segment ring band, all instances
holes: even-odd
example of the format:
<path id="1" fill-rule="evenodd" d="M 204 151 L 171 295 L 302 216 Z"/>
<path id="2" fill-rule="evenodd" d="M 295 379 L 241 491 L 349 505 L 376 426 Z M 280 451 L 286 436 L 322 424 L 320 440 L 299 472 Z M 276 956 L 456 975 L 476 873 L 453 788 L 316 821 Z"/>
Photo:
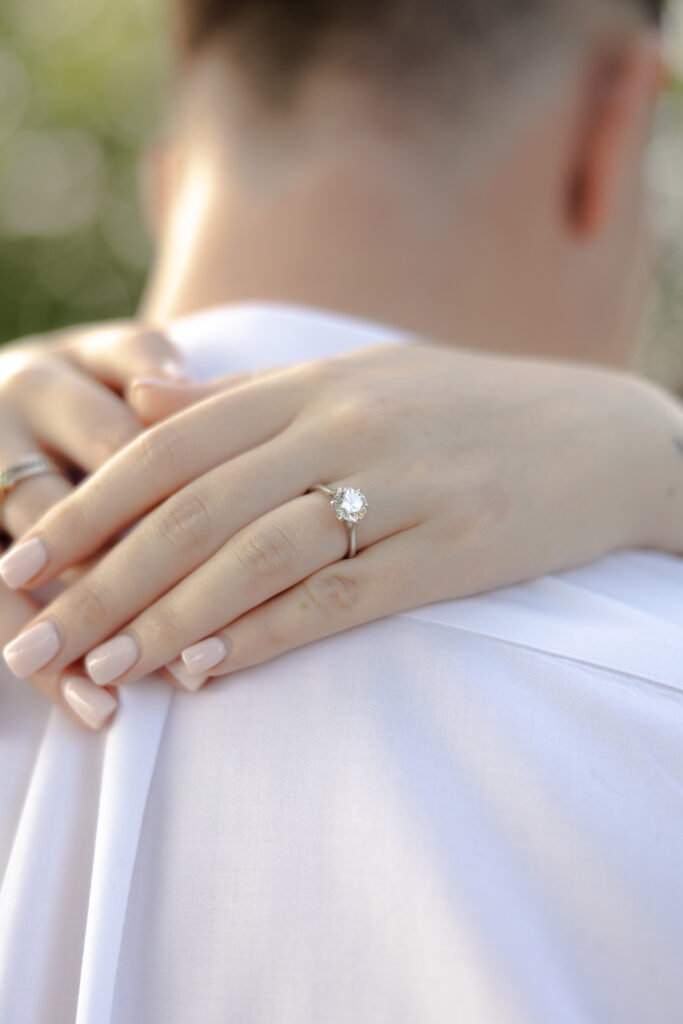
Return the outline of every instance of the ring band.
<path id="1" fill-rule="evenodd" d="M 345 558 L 354 558 L 357 553 L 357 542 L 356 529 L 357 525 L 365 516 L 369 508 L 368 502 L 364 494 L 356 488 L 348 487 L 333 488 L 320 484 L 316 484 L 309 488 L 307 494 L 317 490 L 331 498 L 330 504 L 336 516 L 345 525 L 348 536 L 348 549 Z"/>
<path id="2" fill-rule="evenodd" d="M 26 479 L 59 472 L 56 466 L 47 456 L 37 454 L 23 457 L 7 465 L 0 470 L 0 505 L 4 502 L 17 485 Z"/>

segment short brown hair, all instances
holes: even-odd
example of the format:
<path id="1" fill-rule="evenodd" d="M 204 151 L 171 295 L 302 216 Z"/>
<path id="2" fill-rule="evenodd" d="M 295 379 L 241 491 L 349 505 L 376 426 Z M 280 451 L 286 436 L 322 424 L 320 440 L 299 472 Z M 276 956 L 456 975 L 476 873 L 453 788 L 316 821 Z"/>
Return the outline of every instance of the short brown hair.
<path id="1" fill-rule="evenodd" d="M 455 69 L 461 64 L 487 57 L 493 65 L 500 59 L 494 44 L 502 30 L 519 36 L 563 7 L 567 13 L 576 0 L 177 0 L 180 52 L 191 57 L 221 37 L 230 41 L 248 75 L 274 99 L 285 97 L 303 74 L 318 62 L 330 58 L 375 74 L 389 72 L 398 81 L 406 81 L 414 71 L 432 70 L 439 65 Z M 642 13 L 643 18 L 656 23 L 661 17 L 665 0 L 583 0 L 584 5 L 606 5 Z"/>

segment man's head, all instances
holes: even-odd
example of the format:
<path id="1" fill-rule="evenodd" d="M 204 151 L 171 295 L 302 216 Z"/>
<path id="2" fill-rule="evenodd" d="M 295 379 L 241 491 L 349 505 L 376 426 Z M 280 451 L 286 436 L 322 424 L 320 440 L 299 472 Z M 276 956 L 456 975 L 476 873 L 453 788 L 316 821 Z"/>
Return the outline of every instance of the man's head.
<path id="1" fill-rule="evenodd" d="M 188 202 L 204 236 L 222 222 L 222 243 L 210 239 L 211 261 L 231 270 L 224 298 L 272 298 L 327 305 L 485 347 L 553 351 L 611 360 L 621 358 L 638 310 L 645 264 L 642 157 L 659 76 L 654 28 L 661 14 L 659 0 L 177 0 L 180 56 L 180 140 L 184 157 L 171 194 L 172 237 L 178 245 L 179 218 L 187 234 Z M 192 305 L 218 299 L 193 287 Z M 242 251 L 238 267 L 234 263 L 224 244 Z"/>
<path id="2" fill-rule="evenodd" d="M 543 42 L 550 53 L 561 40 L 580 33 L 588 18 L 595 24 L 619 16 L 624 24 L 645 18 L 655 24 L 660 19 L 663 0 L 178 0 L 178 36 L 182 53 L 189 59 L 208 49 L 227 44 L 254 86 L 277 107 L 286 104 L 308 73 L 332 63 L 379 85 L 405 93 L 408 89 L 426 93 L 432 102 L 438 92 L 463 106 L 473 97 L 465 94 L 467 72 L 479 72 L 479 88 L 485 75 L 500 77 L 500 62 L 522 60 L 528 69 L 530 59 L 544 56 L 533 50 L 534 44 Z"/>

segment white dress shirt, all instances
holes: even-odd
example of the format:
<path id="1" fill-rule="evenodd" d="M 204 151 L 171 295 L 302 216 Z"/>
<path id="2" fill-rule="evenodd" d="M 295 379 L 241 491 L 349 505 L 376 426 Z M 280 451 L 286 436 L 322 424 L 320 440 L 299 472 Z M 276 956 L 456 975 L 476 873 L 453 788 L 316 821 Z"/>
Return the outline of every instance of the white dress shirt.
<path id="1" fill-rule="evenodd" d="M 0 680 L 0 1024 L 653 1024 L 678 1024 L 683 1011 L 683 563 L 656 553 L 626 552 L 584 568 L 473 599 L 430 606 L 348 632 L 229 678 L 196 695 L 178 693 L 156 678 L 124 689 L 114 727 L 102 735 L 87 735 L 5 671 Z M 251 305 L 215 310 L 177 324 L 175 335 L 196 374 L 202 377 L 320 357 L 396 338 L 390 330 L 306 310 Z"/>

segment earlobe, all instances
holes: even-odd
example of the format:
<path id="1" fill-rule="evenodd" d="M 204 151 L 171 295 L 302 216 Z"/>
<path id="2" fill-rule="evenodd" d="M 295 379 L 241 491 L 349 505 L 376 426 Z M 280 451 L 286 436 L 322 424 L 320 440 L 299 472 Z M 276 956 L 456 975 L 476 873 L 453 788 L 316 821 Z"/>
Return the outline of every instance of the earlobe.
<path id="1" fill-rule="evenodd" d="M 592 77 L 587 89 L 585 114 L 568 192 L 568 218 L 572 232 L 582 236 L 591 236 L 601 231 L 610 219 L 632 178 L 634 161 L 639 159 L 647 137 L 653 106 L 661 84 L 662 67 L 660 47 L 647 36 L 630 45 L 623 53 L 605 59 Z"/>

